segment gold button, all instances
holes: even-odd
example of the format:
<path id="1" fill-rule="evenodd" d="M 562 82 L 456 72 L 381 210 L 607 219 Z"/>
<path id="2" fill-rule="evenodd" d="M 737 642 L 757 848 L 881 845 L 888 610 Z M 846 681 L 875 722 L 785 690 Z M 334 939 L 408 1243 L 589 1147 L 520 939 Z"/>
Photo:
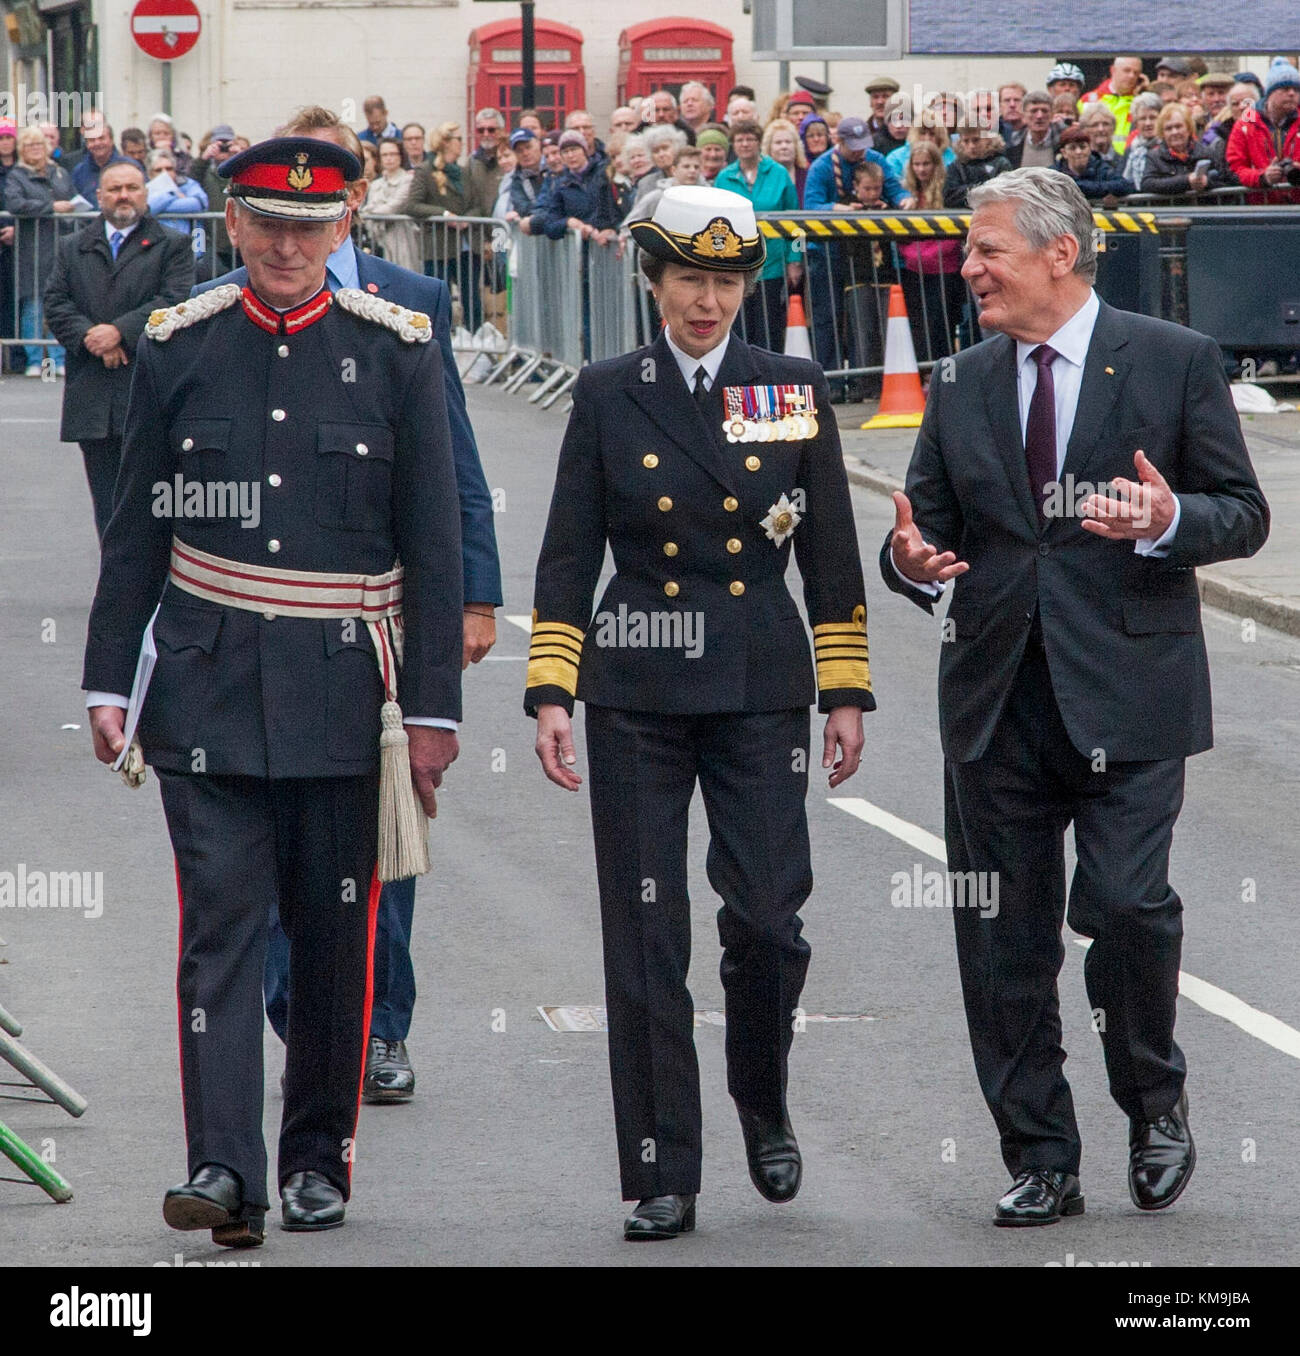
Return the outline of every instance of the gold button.
<path id="1" fill-rule="evenodd" d="M 739 506 L 736 498 L 728 496 L 724 501 L 724 509 L 729 512 L 733 512 L 737 510 Z"/>
<path id="2" fill-rule="evenodd" d="M 667 596 L 674 599 L 679 593 L 679 585 L 673 581 L 668 581 L 664 586 L 664 591 Z"/>
<path id="3" fill-rule="evenodd" d="M 756 471 L 761 468 L 761 461 L 756 455 L 751 455 L 746 458 L 745 463 L 746 468 L 751 472 Z"/>
<path id="4" fill-rule="evenodd" d="M 659 463 L 659 459 L 656 454 L 650 453 L 643 456 L 643 465 L 650 470 L 656 468 Z"/>
<path id="5" fill-rule="evenodd" d="M 740 597 L 745 591 L 745 584 L 741 581 L 736 581 L 732 582 L 729 586 L 730 591 L 733 596 Z"/>
<path id="6" fill-rule="evenodd" d="M 659 497 L 658 504 L 658 508 L 662 511 L 666 512 L 671 510 L 673 506 L 673 502 L 671 498 L 667 496 Z"/>
<path id="7" fill-rule="evenodd" d="M 739 539 L 734 538 L 727 540 L 726 547 L 727 551 L 732 554 L 740 553 L 742 547 L 742 543 Z"/>
<path id="8" fill-rule="evenodd" d="M 664 544 L 663 551 L 666 556 L 673 557 L 678 554 L 678 545 L 674 542 L 669 541 Z"/>

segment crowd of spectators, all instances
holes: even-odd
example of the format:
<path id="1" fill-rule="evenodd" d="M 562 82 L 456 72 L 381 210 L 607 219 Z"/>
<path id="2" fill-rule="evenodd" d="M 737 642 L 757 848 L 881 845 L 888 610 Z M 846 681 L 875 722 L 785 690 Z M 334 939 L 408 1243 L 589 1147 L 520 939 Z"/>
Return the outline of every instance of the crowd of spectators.
<path id="1" fill-rule="evenodd" d="M 916 107 L 892 76 L 876 76 L 842 114 L 815 85 L 781 94 L 761 116 L 751 87 L 736 86 L 721 99 L 697 81 L 658 91 L 613 110 L 601 135 L 589 110 L 572 109 L 556 127 L 537 109 L 522 109 L 510 122 L 495 108 L 476 110 L 468 148 L 461 124 L 397 123 L 378 94 L 364 100 L 360 137 L 369 189 L 357 223 L 362 245 L 402 265 L 441 275 L 454 285 L 471 330 L 504 301 L 503 261 L 492 252 L 489 232 L 465 229 L 464 218 L 505 219 L 525 233 L 558 240 L 574 232 L 595 249 L 628 250 L 627 222 L 647 217 L 668 184 L 713 184 L 750 197 L 757 212 L 966 209 L 969 187 L 1024 164 L 1054 167 L 1072 176 L 1086 196 L 1106 208 L 1139 193 L 1181 200 L 1230 188 L 1249 202 L 1300 203 L 1300 72 L 1280 57 L 1264 73 L 1210 71 L 1200 57 L 1165 57 L 1149 81 L 1137 56 L 1116 56 L 1105 79 L 1089 90 L 1078 66 L 1059 61 L 1036 90 L 1014 81 L 966 96 L 938 90 Z M 83 123 L 79 156 L 62 152 L 56 127 L 19 129 L 0 120 L 0 333 L 40 335 L 42 272 L 49 272 L 55 214 L 92 209 L 99 176 L 108 165 L 132 160 L 146 175 L 149 209 L 190 235 L 205 274 L 225 271 L 236 261 L 220 221 L 188 219 L 221 205 L 220 163 L 249 144 L 228 125 L 214 126 L 196 145 L 163 113 L 116 136 L 101 114 Z M 816 353 L 826 366 L 856 365 L 845 289 L 893 276 L 907 289 L 917 345 L 931 358 L 952 351 L 961 308 L 960 251 L 953 240 L 892 244 L 869 255 L 810 237 L 802 259 L 784 241 L 772 242 L 761 285 L 746 304 L 741 323 L 752 339 L 780 347 L 789 292 L 802 289 L 810 300 Z M 41 348 L 24 354 L 27 367 L 39 366 Z"/>

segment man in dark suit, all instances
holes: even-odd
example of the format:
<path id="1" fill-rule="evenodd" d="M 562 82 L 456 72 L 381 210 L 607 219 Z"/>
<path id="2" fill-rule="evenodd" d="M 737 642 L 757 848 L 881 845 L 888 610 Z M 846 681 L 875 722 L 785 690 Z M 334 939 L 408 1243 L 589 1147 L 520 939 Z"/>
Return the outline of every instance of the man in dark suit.
<path id="1" fill-rule="evenodd" d="M 302 137 L 263 142 L 222 166 L 232 185 L 225 221 L 250 268 L 247 287 L 228 286 L 153 315 L 137 355 L 116 505 L 104 542 L 100 581 L 90 619 L 84 676 L 97 757 L 109 763 L 130 747 L 128 692 L 150 616 L 158 656 L 146 698 L 135 691 L 140 750 L 158 774 L 181 894 L 181 954 L 177 983 L 190 1180 L 166 1193 L 163 1218 L 176 1229 L 212 1228 L 217 1243 L 242 1247 L 261 1242 L 267 1201 L 262 1119 L 263 969 L 269 910 L 276 908 L 291 942 L 292 991 L 278 1175 L 285 1229 L 314 1232 L 344 1223 L 370 1004 L 370 959 L 379 881 L 427 869 L 424 812 L 435 813 L 434 789 L 456 754 L 460 703 L 462 583 L 456 489 L 439 354 L 428 318 L 354 289 L 326 289 L 325 262 L 347 230 L 346 184 L 361 168 L 343 149 Z M 396 822 L 396 844 L 378 829 Z"/>
<path id="2" fill-rule="evenodd" d="M 356 249 L 349 236 L 329 257 L 326 282 L 331 290 L 347 285 L 430 316 L 441 353 L 444 394 L 452 436 L 460 511 L 464 589 L 463 666 L 480 662 L 495 642 L 494 609 L 503 602 L 491 497 L 483 472 L 450 339 L 450 294 L 443 280 L 425 277 Z M 414 1094 L 415 1076 L 406 1047 L 416 994 L 410 950 L 415 891 L 414 878 L 384 885 L 376 928 L 373 1006 L 363 1096 L 368 1103 L 408 1102 Z M 274 1029 L 284 1039 L 288 1021 L 288 944 L 277 921 L 273 920 L 266 976 L 267 1013 Z M 317 138 L 340 146 L 361 158 L 356 134 L 326 108 L 310 107 L 300 110 L 284 130 L 288 134 Z M 195 295 L 224 283 L 245 284 L 247 272 L 240 268 L 195 289 Z M 355 213 L 365 201 L 367 180 L 348 184 L 350 210 Z"/>
<path id="3" fill-rule="evenodd" d="M 987 888 L 996 909 L 954 908 L 959 964 L 976 1068 L 1014 1183 L 994 1213 L 998 1225 L 1039 1225 L 1082 1212 L 1079 1133 L 1063 1065 L 1056 978 L 1063 959 L 1062 919 L 1091 940 L 1084 975 L 1113 1093 L 1130 1120 L 1130 1194 L 1140 1210 L 1163 1209 L 1184 1190 L 1196 1161 L 1184 1090 L 1185 1060 L 1173 1036 L 1182 930 L 1182 903 L 1168 881 L 1169 849 L 1183 794 L 1184 760 L 1212 744 L 1210 683 L 1194 568 L 1256 552 L 1267 537 L 1268 510 L 1254 475 L 1214 342 L 1197 332 L 1107 307 L 1091 290 L 1096 268 L 1092 213 L 1073 181 L 1055 170 L 1024 167 L 974 190 L 964 275 L 978 301 L 981 326 L 1000 333 L 937 368 L 895 525 L 880 554 L 885 584 L 930 611 L 947 580 L 958 580 L 945 624 L 938 682 L 949 868 Z M 1073 821 L 1078 860 L 1066 907 L 1063 831 Z"/>
<path id="4" fill-rule="evenodd" d="M 100 172 L 98 194 L 101 213 L 74 235 L 61 240 L 45 293 L 46 316 L 52 333 L 66 350 L 67 380 L 63 396 L 61 440 L 80 444 L 89 483 L 97 534 L 101 541 L 112 511 L 113 489 L 121 459 L 122 435 L 132 372 L 131 360 L 150 313 L 185 299 L 194 281 L 194 260 L 188 237 L 167 231 L 148 213 L 144 175 L 136 163 L 123 156 Z"/>

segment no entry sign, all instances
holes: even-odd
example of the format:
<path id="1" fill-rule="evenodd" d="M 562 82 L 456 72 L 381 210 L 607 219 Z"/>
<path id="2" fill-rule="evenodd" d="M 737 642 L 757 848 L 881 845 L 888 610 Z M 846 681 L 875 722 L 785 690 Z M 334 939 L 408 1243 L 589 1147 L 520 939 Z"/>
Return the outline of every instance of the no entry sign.
<path id="1" fill-rule="evenodd" d="M 149 56 L 159 60 L 168 61 L 184 55 L 194 47 L 201 32 L 201 17 L 193 0 L 137 0 L 131 15 L 131 32 L 136 45 Z"/>

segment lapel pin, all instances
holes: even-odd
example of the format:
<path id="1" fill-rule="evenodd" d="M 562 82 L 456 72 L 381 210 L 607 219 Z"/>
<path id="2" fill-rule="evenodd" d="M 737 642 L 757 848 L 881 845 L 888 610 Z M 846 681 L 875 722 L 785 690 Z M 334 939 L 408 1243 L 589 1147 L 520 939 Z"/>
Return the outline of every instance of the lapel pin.
<path id="1" fill-rule="evenodd" d="M 379 290 L 378 284 L 374 282 L 369 282 L 367 286 L 366 290 L 373 294 L 378 292 Z"/>
<path id="2" fill-rule="evenodd" d="M 1114 375 L 1114 371 L 1113 367 L 1107 366 L 1105 369 L 1106 374 L 1110 375 Z"/>

